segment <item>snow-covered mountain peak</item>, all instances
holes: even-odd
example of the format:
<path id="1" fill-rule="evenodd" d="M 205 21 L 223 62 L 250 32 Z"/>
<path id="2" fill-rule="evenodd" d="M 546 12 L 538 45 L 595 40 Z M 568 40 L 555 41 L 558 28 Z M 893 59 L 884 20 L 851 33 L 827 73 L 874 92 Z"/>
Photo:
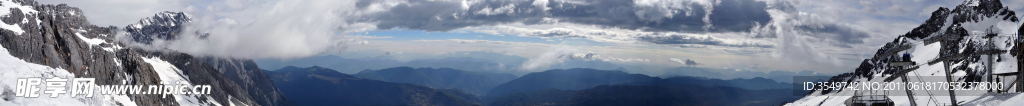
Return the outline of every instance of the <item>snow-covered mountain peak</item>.
<path id="1" fill-rule="evenodd" d="M 125 28 L 130 28 L 141 29 L 147 26 L 155 25 L 162 26 L 175 26 L 179 25 L 183 23 L 187 23 L 191 22 L 191 18 L 188 14 L 181 12 L 175 12 L 166 11 L 158 13 L 157 13 L 152 17 L 148 17 L 140 20 L 138 23 L 129 25 L 130 26 Z"/>
<path id="2" fill-rule="evenodd" d="M 932 16 L 918 27 L 896 38 L 878 49 L 874 57 L 866 59 L 852 72 L 842 74 L 832 77 L 828 82 L 848 82 L 883 81 L 894 78 L 905 77 L 913 81 L 924 76 L 946 76 L 946 65 L 952 78 L 951 82 L 990 82 L 989 73 L 995 74 L 1013 72 L 1017 71 L 1017 55 L 1018 50 L 1017 35 L 1013 35 L 1019 28 L 1016 23 L 1021 19 L 1011 10 L 998 0 L 969 0 L 952 9 L 941 7 L 932 13 Z M 866 95 L 887 95 L 894 92 L 883 94 L 866 94 L 850 90 L 822 90 L 812 92 L 802 99 L 795 101 L 791 105 L 840 105 L 849 99 L 854 93 Z M 957 104 L 965 104 L 978 103 L 998 100 L 980 100 L 995 94 L 982 91 L 973 93 L 967 92 L 956 92 Z M 951 104 L 950 96 L 938 97 L 942 95 L 921 96 L 929 92 L 915 92 L 915 102 L 921 105 L 928 103 L 937 104 Z M 910 54 L 909 60 L 917 63 L 904 67 L 913 71 L 904 71 L 890 64 L 899 61 L 903 61 L 902 54 Z M 890 96 L 896 105 L 909 105 L 910 103 L 906 96 Z M 932 82 L 945 82 L 945 80 L 937 80 Z"/>
<path id="3" fill-rule="evenodd" d="M 191 18 L 188 14 L 181 12 L 172 12 L 166 11 L 164 12 L 158 13 L 152 17 L 145 18 L 141 20 L 137 23 L 126 26 L 125 30 L 130 36 L 133 41 L 145 44 L 150 44 L 154 39 L 171 40 L 175 39 L 180 33 L 184 26 L 183 24 L 191 23 Z"/>

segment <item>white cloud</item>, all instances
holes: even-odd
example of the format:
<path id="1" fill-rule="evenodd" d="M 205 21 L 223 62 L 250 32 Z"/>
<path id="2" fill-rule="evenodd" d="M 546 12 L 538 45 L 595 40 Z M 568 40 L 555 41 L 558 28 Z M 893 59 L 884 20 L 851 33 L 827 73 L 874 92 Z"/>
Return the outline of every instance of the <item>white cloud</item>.
<path id="1" fill-rule="evenodd" d="M 445 40 L 415 40 L 412 42 L 419 42 L 428 43 L 428 47 L 439 47 L 430 49 L 450 49 L 446 52 L 457 51 L 461 51 L 452 49 L 445 47 L 452 47 L 469 51 L 503 51 L 516 53 L 527 52 L 533 53 L 538 52 L 540 54 L 520 54 L 520 56 L 531 57 L 528 61 L 524 62 L 521 68 L 524 71 L 541 71 L 538 69 L 545 69 L 554 64 L 558 64 L 568 60 L 601 61 L 615 62 L 619 63 L 628 62 L 650 62 L 653 60 L 638 58 L 622 58 L 614 56 L 600 55 L 592 51 L 584 53 L 580 50 L 599 50 L 608 52 L 621 51 L 630 51 L 630 49 L 623 50 L 588 46 L 583 46 L 575 47 L 563 43 L 558 45 L 535 43 L 517 42 L 482 40 L 450 39 Z M 537 51 L 536 48 L 550 48 L 546 50 Z M 404 48 L 406 47 L 400 48 L 392 48 L 389 50 L 395 50 Z M 634 54 L 634 52 L 624 53 L 625 54 Z M 421 45 L 419 44 L 409 44 L 409 46 L 414 45 Z M 456 45 L 445 45 L 447 44 L 458 44 Z M 413 50 L 412 51 L 421 52 L 423 51 Z M 408 47 L 411 48 L 421 48 L 419 47 Z"/>
<path id="2" fill-rule="evenodd" d="M 461 29 L 458 31 L 467 30 L 494 35 L 510 35 L 547 38 L 551 37 L 556 38 L 572 38 L 592 40 L 597 42 L 620 43 L 652 43 L 673 45 L 678 44 L 690 44 L 710 46 L 733 47 L 773 47 L 776 43 L 768 40 L 748 38 L 745 33 L 702 33 L 660 32 L 654 32 L 634 30 L 630 30 L 615 28 L 608 28 L 595 26 L 566 23 L 555 23 L 557 24 L 533 25 L 512 24 L 504 25 L 499 25 L 484 27 L 478 27 Z M 706 42 L 686 42 L 692 40 L 700 40 Z"/>
<path id="3" fill-rule="evenodd" d="M 537 71 L 537 69 L 546 69 L 552 65 L 562 63 L 567 60 L 574 60 L 597 61 L 603 61 L 626 62 L 648 62 L 652 61 L 648 59 L 626 58 L 618 58 L 610 56 L 605 56 L 597 54 L 593 52 L 581 53 L 576 53 L 578 50 L 570 46 L 564 45 L 560 45 L 562 46 L 555 47 L 543 53 L 536 57 L 531 58 L 527 61 L 523 63 L 521 70 L 526 71 Z"/>
<path id="4" fill-rule="evenodd" d="M 147 46 L 153 48 L 168 49 L 195 55 L 207 55 L 227 57 L 250 58 L 296 58 L 332 52 L 342 52 L 347 49 L 349 45 L 364 45 L 370 43 L 362 39 L 371 37 L 360 36 L 350 37 L 343 34 L 347 32 L 362 31 L 369 28 L 359 23 L 347 23 L 343 15 L 356 13 L 353 6 L 356 1 L 282 0 L 280 1 L 254 2 L 239 1 L 235 2 L 224 2 L 230 9 L 194 12 L 192 23 L 187 25 L 183 33 L 178 40 L 166 41 L 160 41 Z M 187 32 L 210 33 L 208 37 L 202 38 Z"/>
<path id="5" fill-rule="evenodd" d="M 864 55 L 871 55 L 880 46 L 898 36 L 906 33 L 930 17 L 931 13 L 939 7 L 948 7 L 958 5 L 961 1 L 929 1 L 887 0 L 874 1 L 824 0 L 811 2 L 780 0 L 766 0 L 771 7 L 767 9 L 773 21 L 766 23 L 760 23 L 751 29 L 750 37 L 757 37 L 774 38 L 777 45 L 771 55 L 781 61 L 820 66 L 856 67 Z M 790 65 L 786 67 L 804 67 L 801 65 Z M 868 51 L 866 52 L 849 52 L 851 51 Z M 822 33 L 821 30 L 829 30 Z"/>
<path id="6" fill-rule="evenodd" d="M 419 5 L 406 0 L 396 0 L 374 1 L 368 4 L 358 5 L 355 0 L 338 1 L 276 0 L 266 1 L 230 0 L 226 1 L 179 1 L 176 10 L 186 10 L 195 16 L 194 23 L 190 25 L 189 30 L 210 33 L 210 37 L 206 39 L 189 39 L 178 41 L 162 42 L 166 44 L 159 47 L 193 54 L 227 56 L 253 58 L 290 58 L 307 56 L 327 52 L 343 51 L 350 44 L 368 44 L 357 39 L 341 35 L 350 32 L 373 30 L 377 29 L 377 22 L 371 21 L 362 21 L 369 17 L 379 15 L 375 13 L 387 12 L 399 5 Z M 752 39 L 746 39 L 741 36 L 726 37 L 674 32 L 652 32 L 567 23 L 561 24 L 557 18 L 543 18 L 544 22 L 553 24 L 531 25 L 524 25 L 520 23 L 494 26 L 495 30 L 469 31 L 500 35 L 509 34 L 513 35 L 537 37 L 580 38 L 603 42 L 631 43 L 640 42 L 640 37 L 685 36 L 691 38 L 712 39 L 718 45 L 730 46 L 741 45 L 775 45 L 768 41 Z M 675 3 L 671 1 L 637 1 L 637 7 L 651 9 L 637 11 L 651 11 L 636 15 L 643 16 L 647 13 L 658 13 L 647 18 L 653 20 L 666 18 L 681 12 L 692 12 L 682 9 L 693 7 L 701 7 L 708 12 L 720 1 L 689 1 L 684 3 L 666 4 L 659 3 Z M 516 8 L 530 6 L 518 6 L 514 4 L 503 4 L 498 7 L 487 7 L 473 12 L 488 15 L 510 14 L 520 12 Z M 454 1 L 463 9 L 479 5 L 480 1 Z M 533 1 L 532 6 L 543 10 L 552 9 L 543 1 Z M 449 14 L 436 14 L 432 17 L 442 21 Z M 585 4 L 587 2 L 575 1 L 556 1 L 563 3 Z M 705 14 L 704 21 L 710 23 L 708 19 L 709 14 Z M 452 17 L 462 16 L 459 14 L 451 14 Z M 156 5 L 143 3 L 139 5 Z M 232 53 L 238 51 L 245 51 L 241 53 Z M 153 12 L 144 14 L 150 16 Z"/>
<path id="7" fill-rule="evenodd" d="M 534 0 L 531 4 L 537 8 L 539 8 L 544 11 L 547 11 L 551 9 L 552 8 L 546 6 L 550 3 L 549 2 L 548 0 Z M 468 10 L 468 5 L 467 8 Z"/>
<path id="8" fill-rule="evenodd" d="M 643 20 L 655 22 L 661 22 L 665 18 L 672 18 L 676 14 L 680 12 L 684 12 L 686 16 L 690 16 L 694 14 L 693 11 L 695 7 L 703 9 L 705 13 L 702 20 L 705 24 L 704 29 L 707 30 L 713 28 L 710 17 L 715 5 L 719 5 L 722 1 L 714 0 L 686 0 L 682 1 L 676 0 L 634 0 L 633 2 L 636 8 L 638 8 L 635 13 L 637 17 Z"/>
<path id="9" fill-rule="evenodd" d="M 516 44 L 521 45 L 524 43 L 520 42 L 512 42 L 500 41 L 482 40 L 475 40 L 457 39 L 450 39 L 446 40 L 414 40 L 414 42 L 423 42 L 442 43 L 447 43 L 466 44 L 478 43 L 487 44 Z"/>
<path id="10" fill-rule="evenodd" d="M 172 42 L 169 48 L 185 52 L 210 55 L 224 55 L 255 58 L 286 58 L 299 57 L 328 52 L 343 51 L 351 45 L 377 47 L 378 41 L 371 43 L 365 40 L 370 38 L 342 35 L 352 32 L 377 30 L 383 21 L 410 20 L 395 23 L 408 25 L 391 25 L 395 28 L 436 31 L 457 31 L 482 33 L 500 36 L 507 35 L 544 38 L 548 40 L 568 38 L 583 39 L 605 43 L 634 44 L 691 48 L 706 48 L 736 53 L 760 54 L 766 53 L 776 60 L 758 60 L 762 62 L 792 62 L 796 64 L 812 63 L 831 66 L 855 67 L 856 64 L 842 64 L 841 58 L 861 58 L 840 55 L 852 51 L 869 51 L 916 26 L 929 17 L 930 13 L 939 7 L 949 7 L 960 3 L 960 1 L 923 1 L 889 0 L 862 1 L 834 0 L 807 1 L 767 0 L 771 22 L 752 23 L 750 31 L 708 32 L 709 28 L 727 29 L 722 25 L 712 26 L 711 21 L 722 24 L 721 20 L 711 20 L 710 15 L 721 15 L 730 13 L 711 13 L 715 7 L 736 6 L 717 0 L 634 0 L 629 14 L 604 17 L 594 17 L 604 20 L 639 22 L 635 19 L 651 22 L 678 21 L 685 20 L 666 20 L 682 15 L 688 16 L 704 11 L 698 24 L 670 24 L 684 27 L 665 27 L 672 30 L 654 31 L 661 27 L 642 26 L 652 24 L 631 24 L 625 25 L 589 20 L 575 20 L 569 15 L 558 17 L 551 15 L 553 10 L 570 10 L 589 11 L 584 9 L 574 9 L 575 6 L 594 6 L 587 4 L 598 2 L 579 0 L 539 0 L 514 4 L 519 1 L 444 0 L 426 1 L 394 0 L 375 0 L 363 5 L 357 5 L 358 0 L 313 1 L 309 0 L 278 0 L 260 1 L 238 0 L 217 1 L 137 0 L 101 0 L 97 1 L 60 0 L 40 2 L 50 4 L 63 3 L 82 8 L 92 23 L 102 26 L 109 25 L 123 26 L 161 11 L 185 11 L 197 16 L 190 30 L 212 33 L 208 40 L 187 40 Z M 481 43 L 526 45 L 530 47 L 550 47 L 546 45 L 528 43 L 475 40 L 461 40 L 433 41 L 423 40 L 418 42 L 447 42 L 461 44 Z M 444 47 L 438 50 L 471 50 L 469 46 L 481 45 L 458 45 L 466 48 Z M 452 10 L 429 10 L 417 8 L 403 8 L 414 6 L 425 8 L 454 7 Z M 378 14 L 392 12 L 397 7 L 403 7 L 399 14 L 415 14 L 411 15 L 396 15 Z M 712 65 L 720 62 L 706 58 L 693 58 Z M 387 48 L 424 47 L 413 45 L 393 45 Z M 479 17 L 490 18 L 517 18 L 512 20 L 474 19 Z M 705 28 L 704 32 L 675 29 L 698 28 Z M 847 32 L 831 32 L 819 30 L 832 28 Z M 1020 0 L 1008 0 L 1004 4 L 1020 4 Z M 541 54 L 560 51 L 556 50 L 532 51 Z M 375 20 L 378 16 L 396 16 L 389 19 Z M 1021 12 L 1021 5 L 1006 5 Z M 556 58 L 561 55 L 578 52 L 557 53 Z M 398 16 L 420 16 L 421 14 L 427 18 Z M 435 51 L 416 48 L 409 50 Z M 859 53 L 866 56 L 874 52 Z M 736 58 L 728 61 L 742 61 Z M 433 2 L 434 6 L 424 6 Z M 517 48 L 508 50 L 527 50 Z M 558 7 L 570 5 L 574 7 Z M 621 5 L 603 4 L 613 6 Z"/>
<path id="11" fill-rule="evenodd" d="M 496 8 L 487 7 L 473 13 L 479 14 L 488 15 L 494 15 L 507 14 L 511 14 L 517 12 L 515 11 L 516 5 L 514 4 L 509 4 L 504 6 Z"/>
<path id="12" fill-rule="evenodd" d="M 845 35 L 827 36 L 823 36 L 813 33 L 808 33 L 802 29 L 798 29 L 798 27 L 805 26 L 815 26 L 826 25 L 848 27 L 844 24 L 835 21 L 828 18 L 823 18 L 815 14 L 800 12 L 787 12 L 779 10 L 769 10 L 769 12 L 772 16 L 773 20 L 763 26 L 758 26 L 751 29 L 751 32 L 754 37 L 773 37 L 777 38 L 775 43 L 779 44 L 772 56 L 788 61 L 790 61 L 807 64 L 816 63 L 832 63 L 830 65 L 841 65 L 836 58 L 831 57 L 823 53 L 816 51 L 815 42 L 809 42 L 812 38 L 831 40 L 830 43 L 839 40 L 850 40 L 848 39 L 843 39 Z M 827 44 L 830 42 L 817 42 L 817 44 Z M 821 47 L 831 47 L 829 46 L 818 46 Z"/>
<path id="13" fill-rule="evenodd" d="M 649 62 L 652 60 L 646 59 L 626 58 L 617 58 L 609 56 L 604 56 L 591 52 L 588 51 L 587 53 L 570 53 L 559 56 L 559 58 L 564 59 L 577 60 L 598 61 L 609 61 L 628 62 Z"/>
<path id="14" fill-rule="evenodd" d="M 560 56 L 576 51 L 576 50 L 568 46 L 559 46 L 561 47 L 552 48 L 546 52 L 543 53 L 536 57 L 532 58 L 531 57 L 528 61 L 524 62 L 521 69 L 525 71 L 535 71 L 539 69 L 546 69 L 551 66 L 549 65 L 560 63 L 561 63 L 565 60 Z"/>

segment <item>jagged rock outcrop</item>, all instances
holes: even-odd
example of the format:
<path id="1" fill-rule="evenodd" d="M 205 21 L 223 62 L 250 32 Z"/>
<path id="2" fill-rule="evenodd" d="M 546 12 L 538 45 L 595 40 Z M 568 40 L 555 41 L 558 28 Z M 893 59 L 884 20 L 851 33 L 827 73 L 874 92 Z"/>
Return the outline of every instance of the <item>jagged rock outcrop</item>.
<path id="1" fill-rule="evenodd" d="M 124 30 L 132 33 L 128 33 L 129 37 L 132 41 L 144 44 L 151 44 L 155 40 L 176 40 L 177 38 L 184 28 L 185 24 L 191 23 L 191 18 L 189 15 L 182 12 L 162 12 L 158 13 L 152 17 L 145 18 L 141 20 L 137 23 L 126 26 Z"/>
<path id="2" fill-rule="evenodd" d="M 223 64 L 201 64 L 205 63 L 216 63 L 218 60 L 200 59 L 187 54 L 170 51 L 155 51 L 126 46 L 125 42 L 115 39 L 120 34 L 126 34 L 134 42 L 149 44 L 154 38 L 159 39 L 173 40 L 181 31 L 183 24 L 189 23 L 189 18 L 186 14 L 178 12 L 167 12 L 159 13 L 153 17 L 144 19 L 137 24 L 130 25 L 122 29 L 113 26 L 101 27 L 90 24 L 85 17 L 80 9 L 62 4 L 57 5 L 41 4 L 31 0 L 16 0 L 8 1 L 4 0 L 0 2 L 12 2 L 20 5 L 2 5 L 11 9 L 9 14 L 0 14 L 0 18 L 5 26 L 0 29 L 0 43 L 11 55 L 28 62 L 66 70 L 78 77 L 85 77 L 96 78 L 97 84 L 106 85 L 120 84 L 125 83 L 131 85 L 157 85 L 166 79 L 160 79 L 162 75 L 156 73 L 153 64 L 142 60 L 149 58 L 157 58 L 172 64 L 192 85 L 211 85 L 213 89 L 211 94 L 198 96 L 201 102 L 211 100 L 224 105 L 231 103 L 237 104 L 262 105 L 292 105 L 273 86 L 251 60 L 247 63 L 239 63 L 253 66 L 235 70 L 223 66 L 228 66 Z M 181 101 L 175 101 L 180 98 L 141 94 L 127 96 L 138 105 L 148 106 L 155 105 L 183 105 Z"/>

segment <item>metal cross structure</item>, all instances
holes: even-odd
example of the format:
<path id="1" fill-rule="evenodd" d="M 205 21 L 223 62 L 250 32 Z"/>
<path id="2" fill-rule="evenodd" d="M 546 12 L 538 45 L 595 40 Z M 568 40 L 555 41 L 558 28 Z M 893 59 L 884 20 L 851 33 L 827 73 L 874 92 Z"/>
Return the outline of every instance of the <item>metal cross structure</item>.
<path id="1" fill-rule="evenodd" d="M 992 36 L 998 34 L 990 34 L 985 37 L 989 38 L 990 42 L 986 47 L 981 50 L 970 53 L 960 53 L 952 54 L 940 53 L 940 56 L 927 62 L 928 65 L 933 65 L 942 61 L 945 70 L 947 82 L 953 82 L 952 77 L 949 69 L 950 65 L 948 61 L 960 58 L 983 55 L 989 55 L 989 62 L 987 63 L 989 81 L 993 81 L 992 78 L 992 61 L 993 55 L 999 54 L 1007 52 L 1006 50 L 995 49 L 991 41 Z M 921 65 L 911 61 L 900 61 L 896 62 L 889 62 L 889 66 L 900 67 L 900 71 L 896 74 L 885 79 L 886 82 L 890 82 L 901 77 L 904 82 L 908 81 L 905 76 L 910 72 L 920 68 Z M 954 41 L 962 38 L 958 35 L 954 34 L 942 34 L 944 35 L 929 38 L 924 40 L 925 45 L 928 45 L 939 42 L 940 46 L 940 51 L 945 51 L 945 46 L 955 43 Z M 884 52 L 880 55 L 875 55 L 881 57 L 890 57 L 899 52 L 910 48 L 909 44 L 896 46 Z M 955 93 L 951 88 L 949 91 L 952 104 L 956 105 Z M 911 91 L 907 91 L 912 105 L 916 105 Z M 1018 82 L 1024 82 L 1024 81 L 1015 81 Z M 1020 78 L 1024 78 L 1024 77 L 1017 77 Z M 1020 85 L 1024 85 L 1024 84 L 1017 84 Z"/>
<path id="2" fill-rule="evenodd" d="M 916 65 L 916 62 L 910 61 L 899 61 L 897 62 L 890 62 L 890 66 L 896 67 L 900 70 L 899 74 L 890 77 L 886 79 L 886 82 L 890 82 L 894 79 L 891 79 L 897 77 L 901 78 L 904 83 L 909 82 L 906 77 L 902 77 L 908 72 L 914 70 L 915 70 L 919 67 L 913 65 Z M 911 106 L 917 106 L 917 104 L 914 97 L 912 92 L 910 86 L 905 86 L 906 88 L 905 90 L 909 99 Z M 909 66 L 914 66 L 908 70 L 908 69 L 905 68 Z M 905 58 L 910 58 L 908 57 L 902 57 Z"/>
<path id="3" fill-rule="evenodd" d="M 949 70 L 949 65 L 950 65 L 948 60 L 943 60 L 942 63 L 942 68 L 943 66 L 946 70 L 946 83 L 953 82 L 953 78 L 951 75 L 954 73 L 950 73 Z M 939 42 L 939 56 L 941 56 L 945 57 L 945 53 L 942 53 L 942 51 L 946 51 L 946 46 L 950 45 L 949 42 L 952 39 L 945 39 Z M 953 91 L 953 87 L 951 85 L 949 88 L 949 100 L 952 101 L 953 106 L 957 106 L 956 101 L 956 92 Z M 954 35 L 945 35 L 948 36 L 956 36 Z"/>
<path id="4" fill-rule="evenodd" d="M 941 53 L 941 52 L 945 51 L 945 46 L 946 46 L 950 45 L 951 41 L 959 39 L 960 37 L 959 35 L 947 34 L 942 35 L 944 36 L 940 36 L 936 39 L 926 39 L 926 45 L 930 44 L 929 42 L 930 40 L 932 44 L 936 41 L 940 42 L 940 55 L 940 59 L 945 58 L 947 59 L 941 60 L 944 64 L 943 64 L 945 71 L 947 82 L 952 82 L 951 74 L 950 72 L 949 65 L 950 65 L 948 61 L 946 61 L 950 59 L 945 53 Z M 949 90 L 948 90 L 950 94 L 951 103 L 954 106 L 958 105 L 957 104 L 955 93 L 953 90 L 952 85 Z M 953 55 L 956 56 L 958 55 Z"/>
<path id="5" fill-rule="evenodd" d="M 991 27 L 990 27 L 987 32 L 989 32 L 983 37 L 988 39 L 987 45 L 986 43 L 984 50 L 985 51 L 994 50 L 998 50 L 997 49 L 993 43 L 993 42 L 992 38 L 998 36 L 998 34 L 993 32 L 991 29 L 993 28 Z M 993 67 L 993 56 L 998 54 L 987 54 L 988 56 L 986 66 L 987 72 L 988 72 L 986 76 L 989 82 L 993 82 L 993 73 L 994 69 L 992 69 Z M 993 89 L 989 89 L 989 92 L 993 91 L 991 90 Z"/>
<path id="6" fill-rule="evenodd" d="M 1000 50 L 994 46 L 992 38 L 998 36 L 990 30 L 989 31 L 984 38 L 990 39 L 983 50 L 965 54 L 958 53 L 953 55 L 948 55 L 941 52 L 945 50 L 945 46 L 950 45 L 955 42 L 949 42 L 957 40 L 962 37 L 954 34 L 944 34 L 941 36 L 932 37 L 924 40 L 925 45 L 929 45 L 933 43 L 940 42 L 940 55 L 938 58 L 928 61 L 929 66 L 939 62 L 943 62 L 947 83 L 952 81 L 950 70 L 949 68 L 951 64 L 948 63 L 949 60 L 978 55 L 988 55 L 988 61 L 986 65 L 988 81 L 994 81 L 994 76 L 993 61 L 994 55 L 1005 53 L 1008 50 Z M 1024 68 L 1020 68 L 1024 65 L 1024 42 L 1024 36 L 1019 34 L 1024 32 L 1019 26 L 1017 34 L 1012 34 L 1017 37 L 1016 41 L 1017 55 L 1017 72 L 1013 73 L 1001 73 L 1000 76 L 1005 76 L 1013 74 L 1017 74 L 1016 80 L 1012 83 L 1017 84 L 1016 89 L 1017 92 L 1024 92 Z M 905 76 L 911 71 L 918 69 L 921 66 L 912 61 L 899 61 L 897 62 L 889 62 L 889 66 L 899 67 L 900 71 L 896 74 L 885 79 L 884 82 L 890 82 L 900 77 L 904 82 L 909 82 Z M 885 57 L 889 57 L 901 51 L 910 49 L 910 45 L 899 45 L 889 49 L 874 58 Z M 952 106 L 957 106 L 957 102 L 955 94 L 951 87 L 949 91 Z M 916 106 L 913 94 L 908 87 L 907 94 L 909 98 L 912 106 Z M 1009 88 L 1014 86 L 1008 86 L 1002 90 L 1009 90 Z"/>

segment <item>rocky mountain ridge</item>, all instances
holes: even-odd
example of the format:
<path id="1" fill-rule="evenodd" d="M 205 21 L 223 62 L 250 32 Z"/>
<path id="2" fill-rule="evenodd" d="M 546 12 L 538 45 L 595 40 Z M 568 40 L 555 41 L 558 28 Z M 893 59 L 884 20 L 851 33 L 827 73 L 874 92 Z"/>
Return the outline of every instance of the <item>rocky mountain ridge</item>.
<path id="1" fill-rule="evenodd" d="M 941 7 L 933 12 L 930 18 L 919 26 L 879 48 L 873 57 L 865 60 L 852 72 L 845 73 L 832 77 L 828 82 L 860 82 L 875 81 L 879 82 L 904 76 L 914 82 L 925 76 L 935 76 L 942 77 L 947 76 L 947 69 L 952 82 L 990 82 L 989 73 L 995 74 L 1017 72 L 1020 50 L 1018 36 L 1012 34 L 1019 33 L 1020 28 L 1015 24 L 1020 21 L 1015 12 L 998 0 L 968 0 L 954 8 Z M 839 105 L 854 95 L 883 95 L 845 90 L 818 90 L 810 93 L 805 97 L 788 105 Z M 996 95 L 983 92 L 956 91 L 956 104 L 985 103 L 989 105 L 995 101 L 986 96 Z M 924 95 L 931 92 L 915 92 L 915 102 L 919 104 L 953 104 L 948 95 L 943 96 L 937 95 L 932 96 Z M 902 68 L 911 71 L 906 71 L 892 64 L 899 61 L 905 61 L 903 58 L 904 54 L 909 55 L 906 59 L 917 63 Z M 896 105 L 910 105 L 911 101 L 903 96 L 890 96 Z M 947 80 L 926 80 L 934 82 L 944 82 Z M 1009 27 L 1005 24 L 1014 24 Z M 976 95 L 987 95 L 980 97 Z"/>
<path id="2" fill-rule="evenodd" d="M 191 55 L 172 51 L 154 50 L 145 50 L 140 48 L 127 46 L 126 43 L 136 43 L 149 44 L 155 39 L 174 39 L 181 31 L 183 24 L 189 23 L 189 15 L 179 12 L 163 12 L 142 20 L 138 23 L 126 26 L 122 29 L 114 26 L 102 27 L 90 24 L 80 9 L 62 4 L 57 5 L 45 4 L 40 4 L 32 0 L 1 0 L 0 9 L 11 11 L 0 12 L 0 18 L 3 22 L 0 31 L 0 44 L 13 56 L 27 62 L 65 70 L 77 77 L 96 78 L 97 84 L 106 85 L 119 84 L 123 81 L 131 85 L 157 85 L 171 79 L 159 79 L 163 76 L 176 76 L 188 79 L 188 82 L 194 85 L 211 85 L 213 89 L 210 95 L 194 95 L 164 98 L 157 95 L 127 95 L 131 101 L 138 105 L 230 105 L 291 105 L 270 82 L 263 73 L 251 60 L 209 57 L 195 57 Z M 165 62 L 174 66 L 169 69 L 182 75 L 166 75 L 156 72 L 167 67 L 154 67 L 155 62 Z M 116 38 L 123 35 L 128 37 L 132 40 L 121 41 Z"/>

